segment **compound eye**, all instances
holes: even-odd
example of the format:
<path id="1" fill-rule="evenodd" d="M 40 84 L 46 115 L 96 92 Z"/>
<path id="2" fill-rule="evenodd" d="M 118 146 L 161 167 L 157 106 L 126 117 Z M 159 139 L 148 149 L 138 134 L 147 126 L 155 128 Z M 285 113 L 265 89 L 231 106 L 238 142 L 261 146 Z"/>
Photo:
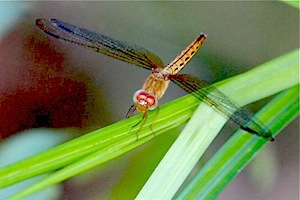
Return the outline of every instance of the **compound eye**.
<path id="1" fill-rule="evenodd" d="M 148 106 L 152 106 L 155 105 L 155 98 L 152 96 L 147 96 L 147 97 L 146 101 Z"/>
<path id="2" fill-rule="evenodd" d="M 136 91 L 133 96 L 133 102 L 145 106 L 150 110 L 152 110 L 156 108 L 157 106 L 157 97 L 154 95 L 150 94 L 144 90 L 141 89 L 141 90 Z"/>
<path id="3" fill-rule="evenodd" d="M 133 96 L 133 102 L 136 103 L 140 101 L 146 101 L 147 97 L 147 92 L 141 89 L 141 90 L 136 91 Z"/>
<path id="4" fill-rule="evenodd" d="M 146 100 L 149 110 L 153 110 L 154 109 L 157 107 L 157 100 L 156 96 L 152 95 L 148 95 Z"/>
<path id="5" fill-rule="evenodd" d="M 138 96 L 136 96 L 137 101 L 145 100 L 144 101 L 147 99 L 147 94 L 145 93 L 139 93 Z"/>

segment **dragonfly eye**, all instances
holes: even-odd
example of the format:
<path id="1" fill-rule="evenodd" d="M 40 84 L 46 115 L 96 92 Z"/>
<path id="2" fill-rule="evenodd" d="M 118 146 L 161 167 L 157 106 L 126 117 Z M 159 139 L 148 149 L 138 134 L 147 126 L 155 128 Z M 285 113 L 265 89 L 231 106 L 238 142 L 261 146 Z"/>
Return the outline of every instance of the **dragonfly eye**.
<path id="1" fill-rule="evenodd" d="M 157 98 L 153 95 L 148 95 L 146 100 L 149 110 L 152 110 L 156 108 L 157 106 Z"/>
<path id="2" fill-rule="evenodd" d="M 141 101 L 146 101 L 146 100 L 148 93 L 146 91 L 142 90 L 139 90 L 135 92 L 133 96 L 133 102 L 136 103 L 140 102 Z"/>
<path id="3" fill-rule="evenodd" d="M 157 100 L 156 96 L 153 95 L 148 93 L 144 90 L 139 90 L 134 93 L 133 98 L 134 103 L 137 103 L 148 107 L 149 110 L 152 110 L 156 108 L 157 106 Z"/>

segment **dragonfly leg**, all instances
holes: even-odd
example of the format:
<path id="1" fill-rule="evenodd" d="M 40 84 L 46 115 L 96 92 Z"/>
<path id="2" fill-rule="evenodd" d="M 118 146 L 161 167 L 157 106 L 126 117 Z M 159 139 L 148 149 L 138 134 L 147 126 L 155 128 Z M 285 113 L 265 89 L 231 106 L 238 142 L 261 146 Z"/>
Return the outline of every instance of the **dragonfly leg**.
<path id="1" fill-rule="evenodd" d="M 153 130 L 153 124 L 156 120 L 159 113 L 160 108 L 158 105 L 156 109 L 157 109 L 157 110 L 155 115 L 150 125 L 150 130 L 151 130 L 153 135 L 156 136 L 155 132 Z"/>
<path id="2" fill-rule="evenodd" d="M 141 120 L 136 124 L 131 127 L 129 131 L 130 134 L 132 130 L 132 129 L 139 125 L 143 120 L 144 117 L 143 116 L 142 120 Z M 137 139 L 138 141 L 138 136 L 137 132 L 141 129 L 139 128 L 139 129 L 136 133 Z"/>
<path id="3" fill-rule="evenodd" d="M 136 109 L 136 105 L 135 104 L 131 106 L 128 111 L 126 115 L 126 118 L 128 118 L 132 116 Z"/>
<path id="4" fill-rule="evenodd" d="M 144 125 L 147 120 L 148 116 L 148 113 L 146 112 L 143 117 L 138 123 L 131 127 L 130 131 L 128 132 L 131 132 L 131 130 L 140 124 L 140 126 L 138 130 L 136 132 L 136 136 L 137 140 L 136 138 L 137 141 L 139 139 L 139 135 L 138 134 Z"/>

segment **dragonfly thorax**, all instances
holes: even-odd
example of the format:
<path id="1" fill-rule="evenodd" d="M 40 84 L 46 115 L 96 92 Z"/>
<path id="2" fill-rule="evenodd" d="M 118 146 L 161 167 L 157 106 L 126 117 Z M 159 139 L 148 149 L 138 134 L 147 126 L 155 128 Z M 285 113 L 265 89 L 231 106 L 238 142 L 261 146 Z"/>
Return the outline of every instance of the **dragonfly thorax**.
<path id="1" fill-rule="evenodd" d="M 144 90 L 150 94 L 154 95 L 159 99 L 163 96 L 170 82 L 171 81 L 167 79 L 166 81 L 165 77 L 159 72 L 157 73 L 153 73 L 149 75 L 144 84 L 142 88 Z"/>
<path id="2" fill-rule="evenodd" d="M 156 68 L 152 70 L 152 74 L 156 77 L 162 79 L 166 80 L 165 81 L 169 80 L 169 75 L 171 75 L 171 71 L 170 70 L 166 68 L 162 69 L 160 68 Z"/>

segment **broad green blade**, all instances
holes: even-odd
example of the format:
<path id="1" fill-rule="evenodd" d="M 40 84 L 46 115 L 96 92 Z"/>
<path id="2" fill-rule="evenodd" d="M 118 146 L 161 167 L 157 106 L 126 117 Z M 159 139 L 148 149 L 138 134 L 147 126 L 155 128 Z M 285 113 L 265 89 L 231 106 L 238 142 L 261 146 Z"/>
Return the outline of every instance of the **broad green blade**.
<path id="1" fill-rule="evenodd" d="M 219 194 L 226 186 L 229 182 L 235 178 L 238 174 L 250 161 L 267 143 L 263 140 L 248 134 L 244 131 L 237 131 L 222 147 L 196 175 L 176 198 L 177 199 L 216 199 Z M 276 135 L 296 117 L 299 115 L 299 85 L 298 85 L 277 95 L 274 99 L 263 108 L 257 115 L 260 119 L 264 119 L 266 123 Z"/>
<path id="2" fill-rule="evenodd" d="M 136 199 L 169 199 L 173 198 L 175 194 L 203 154 L 225 123 L 227 121 L 210 108 L 201 104 L 186 127 L 158 166 L 138 195 Z M 275 88 L 282 88 L 291 87 L 298 84 L 299 53 L 299 49 L 282 56 L 263 64 L 259 67 L 247 72 L 247 78 L 243 80 L 242 76 L 237 76 L 231 79 L 224 81 L 229 84 L 220 85 L 219 89 L 228 95 L 225 91 L 228 85 L 232 85 L 228 89 L 236 101 L 242 105 L 250 103 L 249 98 L 253 101 L 266 97 L 266 94 L 271 95 Z M 265 143 L 265 140 L 261 138 L 255 138 L 259 141 Z M 273 119 L 273 115 L 269 115 L 269 119 Z M 291 85 L 287 84 L 291 80 L 293 80 Z M 252 137 L 248 133 L 245 137 Z M 246 84 L 250 87 L 243 88 Z M 267 89 L 262 93 L 263 89 Z"/>
<path id="3" fill-rule="evenodd" d="M 49 186 L 63 181 L 69 178 L 84 172 L 94 167 L 110 160 L 131 150 L 143 144 L 154 137 L 152 132 L 149 127 L 152 122 L 153 117 L 156 111 L 150 113 L 149 119 L 140 133 L 139 132 L 140 139 L 136 141 L 135 128 L 130 132 L 131 127 L 141 119 L 141 114 L 129 119 L 121 121 L 61 145 L 42 153 L 4 168 L 0 169 L 0 188 L 5 187 L 29 178 L 42 174 L 55 171 L 52 175 L 39 182 L 20 193 L 15 196 L 16 199 L 20 198 Z M 228 80 L 216 85 L 219 89 L 237 102 L 242 106 L 249 103 L 279 92 L 298 84 L 298 61 L 299 49 L 277 58 L 243 74 L 233 77 Z M 159 115 L 153 123 L 153 130 L 157 136 L 164 132 L 187 122 L 200 102 L 190 94 L 162 106 L 159 112 Z M 205 123 L 200 125 L 205 130 L 209 130 L 213 127 L 212 131 L 206 132 L 205 135 L 216 135 L 223 125 L 226 120 L 208 107 L 203 104 L 200 109 L 208 115 L 198 114 L 196 116 L 202 118 L 203 116 L 215 118 L 215 123 Z M 193 123 L 196 127 L 200 124 L 193 119 Z M 192 132 L 193 128 L 186 132 Z M 173 192 L 177 190 L 169 190 Z M 158 185 L 163 183 L 159 182 Z"/>

